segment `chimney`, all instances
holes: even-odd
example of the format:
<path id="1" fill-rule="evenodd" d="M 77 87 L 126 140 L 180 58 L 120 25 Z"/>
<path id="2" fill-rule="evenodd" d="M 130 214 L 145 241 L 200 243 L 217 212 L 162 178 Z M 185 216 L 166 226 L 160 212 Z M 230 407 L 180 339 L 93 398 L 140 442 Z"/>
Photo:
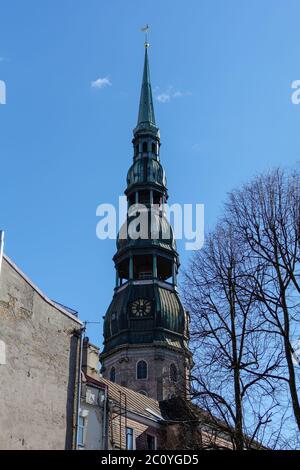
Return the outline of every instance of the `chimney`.
<path id="1" fill-rule="evenodd" d="M 85 337 L 83 344 L 83 352 L 82 369 L 85 374 L 97 380 L 100 378 L 99 373 L 99 348 L 89 342 L 89 338 Z"/>

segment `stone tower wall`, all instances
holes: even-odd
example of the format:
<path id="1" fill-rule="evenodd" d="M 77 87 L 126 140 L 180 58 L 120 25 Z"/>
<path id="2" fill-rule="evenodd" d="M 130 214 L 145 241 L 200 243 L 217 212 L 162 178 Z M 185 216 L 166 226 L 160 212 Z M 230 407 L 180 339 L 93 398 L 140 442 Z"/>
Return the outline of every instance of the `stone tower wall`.
<path id="1" fill-rule="evenodd" d="M 180 352 L 175 351 L 163 347 L 143 346 L 132 346 L 128 349 L 121 348 L 106 358 L 102 362 L 103 367 L 102 369 L 104 378 L 110 379 L 110 372 L 114 366 L 116 373 L 116 383 L 139 392 L 143 391 L 150 397 L 159 400 L 164 400 L 169 398 L 174 395 L 179 395 L 186 396 L 188 392 L 187 373 L 188 369 L 184 355 Z M 137 379 L 137 364 L 140 360 L 144 360 L 148 366 L 148 377 L 145 379 Z M 175 364 L 177 371 L 177 382 L 172 381 L 170 375 L 170 368 L 171 364 Z"/>

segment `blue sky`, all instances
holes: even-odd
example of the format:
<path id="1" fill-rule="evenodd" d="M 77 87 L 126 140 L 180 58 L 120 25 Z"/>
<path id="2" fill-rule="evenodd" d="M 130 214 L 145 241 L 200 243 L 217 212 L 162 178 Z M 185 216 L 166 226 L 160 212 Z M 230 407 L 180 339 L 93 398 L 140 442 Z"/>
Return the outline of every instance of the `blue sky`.
<path id="1" fill-rule="evenodd" d="M 76 309 L 83 320 L 100 321 L 111 299 L 114 285 L 114 270 L 111 258 L 115 251 L 115 241 L 99 241 L 96 237 L 96 207 L 101 203 L 116 204 L 125 187 L 125 178 L 132 159 L 132 130 L 136 123 L 143 62 L 143 37 L 139 28 L 148 22 L 151 27 L 150 67 L 155 98 L 156 118 L 160 128 L 162 141 L 161 156 L 167 175 L 171 203 L 204 203 L 206 228 L 213 227 L 228 191 L 260 172 L 277 165 L 296 166 L 300 160 L 299 136 L 300 107 L 291 103 L 291 82 L 300 78 L 299 43 L 300 2 L 296 0 L 184 0 L 154 0 L 147 2 L 132 0 L 42 0 L 0 0 L 0 77 L 7 85 L 7 105 L 0 105 L 0 186 L 1 210 L 0 227 L 6 231 L 5 251 L 49 297 Z M 97 345 L 102 343 L 102 325 L 89 325 L 88 335 Z M 190 254 L 179 242 L 182 267 L 186 265 Z M 99 78 L 110 82 L 101 88 L 90 85 Z"/>

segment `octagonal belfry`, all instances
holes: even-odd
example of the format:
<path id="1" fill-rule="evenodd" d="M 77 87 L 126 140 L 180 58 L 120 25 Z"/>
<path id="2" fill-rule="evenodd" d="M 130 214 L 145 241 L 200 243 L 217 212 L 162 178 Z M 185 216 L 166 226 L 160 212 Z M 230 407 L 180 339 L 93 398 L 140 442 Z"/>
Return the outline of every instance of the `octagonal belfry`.
<path id="1" fill-rule="evenodd" d="M 127 223 L 121 228 L 117 241 L 117 251 L 113 259 L 116 271 L 116 284 L 112 301 L 104 317 L 104 347 L 100 357 L 103 377 L 155 399 L 162 400 L 178 395 L 189 396 L 189 377 L 192 359 L 188 346 L 189 336 L 188 330 L 189 318 L 181 303 L 177 289 L 177 275 L 180 264 L 173 231 L 165 216 L 163 208 L 168 198 L 166 178 L 164 170 L 160 162 L 160 134 L 155 119 L 148 59 L 148 46 L 146 42 L 143 77 L 137 125 L 133 132 L 133 162 L 127 174 L 127 187 L 125 191 L 128 202 Z M 130 224 L 141 211 L 145 212 L 144 216 L 147 220 L 146 237 L 137 238 L 130 236 Z M 156 224 L 155 237 L 150 231 L 154 213 Z M 142 204 L 144 209 L 135 209 Z"/>

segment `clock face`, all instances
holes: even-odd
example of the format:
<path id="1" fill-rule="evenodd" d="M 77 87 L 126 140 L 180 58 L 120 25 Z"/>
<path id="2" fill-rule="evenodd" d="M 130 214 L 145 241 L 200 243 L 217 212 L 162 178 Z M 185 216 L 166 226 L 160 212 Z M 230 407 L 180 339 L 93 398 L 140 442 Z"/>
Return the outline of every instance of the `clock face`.
<path id="1" fill-rule="evenodd" d="M 151 312 L 151 301 L 146 299 L 137 299 L 132 303 L 131 308 L 132 315 L 139 318 L 148 317 Z"/>

